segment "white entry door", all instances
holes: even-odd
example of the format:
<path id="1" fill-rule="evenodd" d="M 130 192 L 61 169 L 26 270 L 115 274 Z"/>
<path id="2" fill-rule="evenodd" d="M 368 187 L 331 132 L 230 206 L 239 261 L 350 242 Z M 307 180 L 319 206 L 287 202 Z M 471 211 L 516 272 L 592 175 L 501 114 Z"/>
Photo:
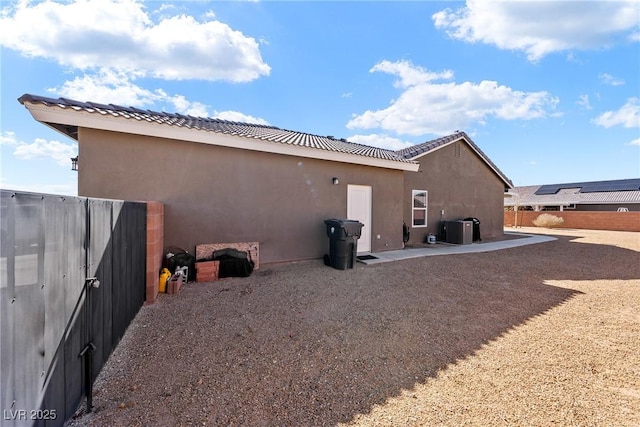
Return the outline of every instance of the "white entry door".
<path id="1" fill-rule="evenodd" d="M 371 252 L 371 229 L 372 189 L 370 186 L 356 185 L 348 185 L 347 192 L 347 219 L 356 220 L 364 224 L 361 236 L 358 241 L 357 253 L 367 253 Z"/>

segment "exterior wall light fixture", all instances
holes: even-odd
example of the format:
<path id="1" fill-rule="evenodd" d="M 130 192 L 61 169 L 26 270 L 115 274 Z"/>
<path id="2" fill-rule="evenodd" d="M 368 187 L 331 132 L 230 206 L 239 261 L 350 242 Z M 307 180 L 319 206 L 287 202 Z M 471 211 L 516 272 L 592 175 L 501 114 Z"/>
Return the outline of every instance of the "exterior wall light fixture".
<path id="1" fill-rule="evenodd" d="M 337 177 L 333 177 L 332 180 L 333 185 L 338 185 L 339 183 L 339 179 Z"/>
<path id="2" fill-rule="evenodd" d="M 78 171 L 78 156 L 71 158 L 72 166 L 72 170 L 74 171 Z"/>

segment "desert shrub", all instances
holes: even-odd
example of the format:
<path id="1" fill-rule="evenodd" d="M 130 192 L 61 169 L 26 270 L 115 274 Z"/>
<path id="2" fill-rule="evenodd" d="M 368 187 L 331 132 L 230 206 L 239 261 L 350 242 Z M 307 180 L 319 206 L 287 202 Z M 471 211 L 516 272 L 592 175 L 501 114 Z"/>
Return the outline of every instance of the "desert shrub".
<path id="1" fill-rule="evenodd" d="M 563 218 L 550 214 L 540 214 L 534 221 L 533 219 L 533 224 L 538 227 L 552 228 L 561 226 L 564 222 Z"/>

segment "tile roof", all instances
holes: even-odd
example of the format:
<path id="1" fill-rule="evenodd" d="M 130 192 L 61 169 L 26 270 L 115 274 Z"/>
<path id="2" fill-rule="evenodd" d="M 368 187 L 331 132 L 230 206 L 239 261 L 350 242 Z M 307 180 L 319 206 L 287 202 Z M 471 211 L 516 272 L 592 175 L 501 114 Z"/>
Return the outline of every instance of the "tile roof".
<path id="1" fill-rule="evenodd" d="M 513 189 L 514 196 L 505 200 L 505 206 L 536 206 L 555 206 L 575 204 L 609 204 L 640 203 L 640 179 L 632 179 L 628 180 L 602 181 L 579 183 L 556 184 L 541 186 L 520 186 Z M 592 191 L 596 188 L 611 188 L 611 191 Z M 552 187 L 557 188 L 555 192 L 550 191 Z M 631 188 L 625 191 L 618 188 Z"/>
<path id="2" fill-rule="evenodd" d="M 131 107 L 125 107 L 112 104 L 107 105 L 93 102 L 82 102 L 64 98 L 50 98 L 28 94 L 24 94 L 17 100 L 21 103 L 41 104 L 49 107 L 79 111 L 102 115 L 109 115 L 120 118 L 162 124 L 170 126 L 199 130 L 266 141 L 294 146 L 308 147 L 317 149 L 409 164 L 416 163 L 411 160 L 400 155 L 393 151 L 350 142 L 344 139 L 337 139 L 331 136 L 321 136 L 278 128 L 279 127 L 258 124 L 235 122 L 213 118 L 196 117 L 173 113 L 159 112 Z M 69 132 L 65 132 L 70 136 L 75 137 Z"/>
<path id="3" fill-rule="evenodd" d="M 456 131 L 454 134 L 448 135 L 400 150 L 395 152 L 407 159 L 415 160 L 418 157 L 433 151 L 443 146 L 463 138 L 467 143 L 495 172 L 509 187 L 513 187 L 513 183 L 491 160 L 473 141 L 464 131 Z"/>

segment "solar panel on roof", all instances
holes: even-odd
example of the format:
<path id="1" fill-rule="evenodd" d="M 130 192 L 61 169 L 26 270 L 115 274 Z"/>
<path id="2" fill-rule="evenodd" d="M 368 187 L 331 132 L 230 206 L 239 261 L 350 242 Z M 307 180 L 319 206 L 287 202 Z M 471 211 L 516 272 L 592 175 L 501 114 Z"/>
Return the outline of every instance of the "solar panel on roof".
<path id="1" fill-rule="evenodd" d="M 543 185 L 535 191 L 534 195 L 550 195 L 555 194 L 559 191 L 561 187 L 558 185 Z"/>
<path id="2" fill-rule="evenodd" d="M 605 181 L 587 182 L 578 183 L 556 184 L 546 185 L 540 186 L 534 194 L 537 195 L 552 195 L 558 193 L 561 189 L 580 188 L 580 193 L 606 192 L 619 191 L 635 191 L 640 190 L 640 179 L 628 179 L 626 180 Z"/>
<path id="3" fill-rule="evenodd" d="M 630 180 L 612 181 L 589 183 L 584 186 L 581 191 L 583 193 L 598 192 L 621 191 L 632 191 L 640 189 L 640 179 L 635 180 Z"/>

